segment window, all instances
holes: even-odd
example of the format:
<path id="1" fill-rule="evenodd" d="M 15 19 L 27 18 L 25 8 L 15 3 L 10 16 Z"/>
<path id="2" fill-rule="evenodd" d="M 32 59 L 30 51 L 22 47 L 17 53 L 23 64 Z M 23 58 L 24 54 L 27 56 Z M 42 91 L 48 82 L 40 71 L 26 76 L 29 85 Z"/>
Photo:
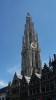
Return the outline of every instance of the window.
<path id="1" fill-rule="evenodd" d="M 49 91 L 49 85 L 46 85 L 46 92 Z"/>
<path id="2" fill-rule="evenodd" d="M 54 90 L 54 84 L 52 83 L 50 83 L 50 90 Z"/>
<path id="3" fill-rule="evenodd" d="M 45 81 L 46 81 L 48 77 L 46 73 L 44 76 Z"/>
<path id="4" fill-rule="evenodd" d="M 42 87 L 42 91 L 44 94 L 45 90 L 45 87 Z"/>
<path id="5" fill-rule="evenodd" d="M 33 94 L 35 94 L 35 88 L 33 91 Z"/>
<path id="6" fill-rule="evenodd" d="M 2 100 L 4 100 L 4 97 L 2 97 Z"/>
<path id="7" fill-rule="evenodd" d="M 24 86 L 25 88 L 25 83 Z"/>
<path id="8" fill-rule="evenodd" d="M 30 90 L 30 95 L 32 95 L 32 90 Z"/>
<path id="9" fill-rule="evenodd" d="M 37 91 L 38 94 L 40 91 L 38 86 Z"/>
<path id="10" fill-rule="evenodd" d="M 55 86 L 56 84 L 56 77 L 55 79 Z"/>

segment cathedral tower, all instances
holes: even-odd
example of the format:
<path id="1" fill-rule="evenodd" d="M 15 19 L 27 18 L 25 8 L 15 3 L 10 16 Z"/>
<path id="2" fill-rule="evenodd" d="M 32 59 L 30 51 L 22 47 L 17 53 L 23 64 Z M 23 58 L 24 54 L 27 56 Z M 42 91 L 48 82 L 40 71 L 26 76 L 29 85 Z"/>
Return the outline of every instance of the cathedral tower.
<path id="1" fill-rule="evenodd" d="M 41 73 L 41 64 L 40 55 L 40 51 L 39 47 L 38 38 L 37 34 L 34 29 L 34 25 L 31 19 L 31 17 L 29 13 L 28 13 L 26 17 L 26 22 L 24 31 L 24 35 L 22 41 L 22 54 L 21 52 L 22 56 L 22 65 L 21 72 L 22 76 L 23 74 L 27 76 L 31 76 L 32 72 L 39 73 Z"/>

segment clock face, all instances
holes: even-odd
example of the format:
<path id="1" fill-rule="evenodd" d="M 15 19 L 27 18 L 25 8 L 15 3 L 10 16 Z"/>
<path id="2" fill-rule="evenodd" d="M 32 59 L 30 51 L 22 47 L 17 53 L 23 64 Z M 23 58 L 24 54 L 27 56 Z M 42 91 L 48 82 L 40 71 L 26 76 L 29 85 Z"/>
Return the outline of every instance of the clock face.
<path id="1" fill-rule="evenodd" d="M 36 42 L 32 42 L 31 45 L 32 48 L 37 48 L 37 43 Z"/>

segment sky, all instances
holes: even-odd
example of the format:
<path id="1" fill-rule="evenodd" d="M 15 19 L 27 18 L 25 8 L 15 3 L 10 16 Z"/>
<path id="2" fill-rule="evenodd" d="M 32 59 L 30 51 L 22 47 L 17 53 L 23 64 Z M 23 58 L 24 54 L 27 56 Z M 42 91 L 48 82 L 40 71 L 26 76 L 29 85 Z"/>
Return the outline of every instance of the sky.
<path id="1" fill-rule="evenodd" d="M 38 34 L 39 44 L 41 51 L 41 56 L 42 66 L 43 68 L 43 64 L 46 63 L 48 64 L 49 60 L 49 55 L 52 59 L 53 58 L 53 54 L 56 53 L 56 44 L 55 46 L 56 42 L 56 0 L 0 0 L 0 88 L 6 86 L 10 80 L 11 82 L 13 78 L 13 76 L 15 72 L 16 71 L 18 75 L 20 75 L 21 67 L 21 59 L 22 43 L 22 39 L 24 32 L 24 27 L 26 20 L 27 13 L 29 12 L 31 16 L 32 20 L 34 23 L 35 30 Z"/>

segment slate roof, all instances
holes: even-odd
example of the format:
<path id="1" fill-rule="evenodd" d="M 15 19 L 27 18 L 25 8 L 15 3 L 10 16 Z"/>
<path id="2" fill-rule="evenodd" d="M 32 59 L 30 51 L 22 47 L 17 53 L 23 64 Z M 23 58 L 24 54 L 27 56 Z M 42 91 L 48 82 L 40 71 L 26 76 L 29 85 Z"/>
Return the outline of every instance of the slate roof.
<path id="1" fill-rule="evenodd" d="M 0 89 L 0 93 L 5 92 L 8 87 L 7 85 L 6 87 L 4 87 Z"/>
<path id="2" fill-rule="evenodd" d="M 25 77 L 25 78 L 28 84 L 29 84 L 30 80 L 30 77 L 26 76 Z"/>
<path id="3" fill-rule="evenodd" d="M 41 74 L 35 73 L 36 76 L 41 79 Z"/>

